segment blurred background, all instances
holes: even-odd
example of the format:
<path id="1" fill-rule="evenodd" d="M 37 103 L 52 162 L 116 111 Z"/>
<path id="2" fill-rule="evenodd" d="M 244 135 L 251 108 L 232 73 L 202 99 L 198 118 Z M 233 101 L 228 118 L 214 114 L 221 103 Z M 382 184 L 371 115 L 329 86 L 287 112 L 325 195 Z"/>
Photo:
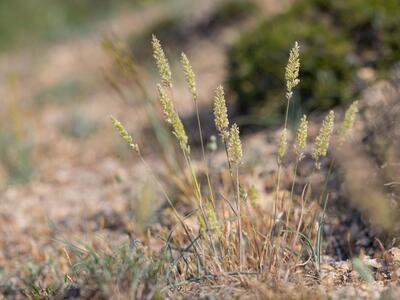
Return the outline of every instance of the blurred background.
<path id="1" fill-rule="evenodd" d="M 273 155 L 274 131 L 281 122 L 284 106 L 284 69 L 290 49 L 297 40 L 301 48 L 301 84 L 294 97 L 290 120 L 294 125 L 305 112 L 317 118 L 331 108 L 344 109 L 355 99 L 367 99 L 361 103 L 364 123 L 357 132 L 357 145 L 364 145 L 362 157 L 371 162 L 368 178 L 380 178 L 376 183 L 384 214 L 398 202 L 399 153 L 395 150 L 400 140 L 397 118 L 400 50 L 400 3 L 396 0 L 166 0 L 162 1 L 152 0 L 0 0 L 0 201 L 1 245 L 0 264 L 17 253 L 31 253 L 33 248 L 46 246 L 53 227 L 64 235 L 80 235 L 90 230 L 106 229 L 118 231 L 124 218 L 148 222 L 161 217 L 149 215 L 149 203 L 158 202 L 148 183 L 148 176 L 110 126 L 109 118 L 112 114 L 122 121 L 143 147 L 143 151 L 159 172 L 165 171 L 158 150 L 166 151 L 168 145 L 161 143 L 153 116 L 158 116 L 153 108 L 156 98 L 157 71 L 151 55 L 151 35 L 155 33 L 164 45 L 172 66 L 177 108 L 187 126 L 196 154 L 196 139 L 192 105 L 179 64 L 179 55 L 183 50 L 190 59 L 197 77 L 200 108 L 207 137 L 215 133 L 212 124 L 212 97 L 217 84 L 225 84 L 232 115 L 245 132 L 246 147 L 257 146 L 258 153 L 249 151 L 248 157 L 255 162 L 264 155 Z M 370 232 L 352 228 L 354 235 L 371 236 Z M 344 214 L 338 222 L 349 224 L 352 214 Z M 272 159 L 262 167 L 270 171 L 276 161 Z M 343 186 L 338 185 L 338 194 L 344 195 Z M 343 235 L 346 229 L 338 228 L 337 235 Z M 360 247 L 375 243 L 368 239 Z M 365 222 L 360 214 L 357 224 Z M 366 206 L 376 211 L 376 205 Z M 151 199 L 141 203 L 138 199 Z M 261 187 L 269 185 L 263 181 Z"/>

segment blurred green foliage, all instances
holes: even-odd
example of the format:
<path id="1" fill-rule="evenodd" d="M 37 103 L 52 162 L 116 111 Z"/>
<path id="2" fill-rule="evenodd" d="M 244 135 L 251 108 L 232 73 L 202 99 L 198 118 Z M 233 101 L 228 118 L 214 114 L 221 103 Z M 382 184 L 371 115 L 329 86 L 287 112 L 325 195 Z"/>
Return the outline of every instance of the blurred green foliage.
<path id="1" fill-rule="evenodd" d="M 0 50 L 8 49 L 17 46 L 24 46 L 38 39 L 51 39 L 64 36 L 64 35 L 81 29 L 90 22 L 106 16 L 123 4 L 135 4 L 140 1 L 134 0 L 10 0 L 0 0 Z"/>
<path id="2" fill-rule="evenodd" d="M 80 81 L 73 79 L 68 79 L 59 82 L 52 86 L 41 89 L 38 93 L 35 94 L 33 98 L 36 104 L 40 106 L 51 103 L 58 104 L 66 104 L 78 101 L 87 93 L 84 83 Z"/>
<path id="3" fill-rule="evenodd" d="M 225 26 L 242 20 L 251 15 L 256 9 L 256 5 L 250 0 L 223 0 L 218 3 L 210 14 L 206 14 L 202 17 L 193 19 L 193 17 L 187 14 L 187 8 L 185 8 L 188 4 L 181 4 L 180 9 L 176 9 L 159 20 L 150 26 L 144 31 L 129 38 L 128 42 L 135 58 L 139 61 L 146 59 L 152 59 L 151 53 L 152 53 L 149 41 L 154 33 L 161 41 L 168 53 L 170 49 L 183 48 L 190 43 L 196 38 L 209 37 Z"/>
<path id="4" fill-rule="evenodd" d="M 66 135 L 73 138 L 82 139 L 87 139 L 98 130 L 98 126 L 99 124 L 95 121 L 91 119 L 86 115 L 83 114 L 76 111 L 69 114 L 66 119 L 61 125 L 61 131 Z"/>
<path id="5" fill-rule="evenodd" d="M 356 83 L 357 70 L 362 67 L 370 67 L 383 74 L 388 67 L 400 59 L 400 4 L 397 0 L 303 0 L 297 2 L 288 12 L 263 22 L 251 32 L 246 32 L 232 48 L 229 53 L 229 83 L 232 90 L 238 95 L 241 113 L 249 113 L 268 114 L 272 119 L 279 116 L 285 104 L 284 97 L 285 86 L 284 74 L 289 52 L 295 41 L 299 41 L 301 48 L 301 82 L 294 101 L 305 113 L 318 109 L 326 109 L 339 104 L 346 103 L 356 95 L 360 87 Z"/>

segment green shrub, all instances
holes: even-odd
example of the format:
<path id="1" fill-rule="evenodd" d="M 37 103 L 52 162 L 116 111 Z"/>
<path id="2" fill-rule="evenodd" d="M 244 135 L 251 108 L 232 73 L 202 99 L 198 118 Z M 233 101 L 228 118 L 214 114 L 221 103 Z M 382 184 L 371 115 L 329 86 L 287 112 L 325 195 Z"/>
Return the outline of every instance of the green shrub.
<path id="1" fill-rule="evenodd" d="M 300 84 L 296 102 L 306 113 L 318 109 L 324 110 L 336 105 L 346 103 L 356 95 L 359 88 L 356 84 L 356 72 L 361 67 L 367 66 L 382 70 L 400 58 L 400 17 L 400 7 L 396 0 L 381 1 L 377 0 L 304 0 L 299 2 L 286 13 L 263 22 L 251 32 L 246 32 L 232 48 L 229 53 L 229 82 L 231 89 L 238 95 L 240 111 L 244 113 L 268 113 L 271 118 L 281 112 L 284 105 L 283 83 L 284 71 L 281 67 L 287 59 L 287 49 L 291 47 L 296 40 L 300 42 L 302 67 Z"/>
<path id="2" fill-rule="evenodd" d="M 213 8 L 211 12 L 200 18 L 194 18 L 186 15 L 188 9 L 184 9 L 167 14 L 161 19 L 154 23 L 141 33 L 131 36 L 128 41 L 134 57 L 139 61 L 152 59 L 148 42 L 154 34 L 166 43 L 167 48 L 184 47 L 189 44 L 195 39 L 201 37 L 208 37 L 214 34 L 223 27 L 236 22 L 242 20 L 251 15 L 252 12 L 256 10 L 256 6 L 251 0 L 224 0 Z"/>

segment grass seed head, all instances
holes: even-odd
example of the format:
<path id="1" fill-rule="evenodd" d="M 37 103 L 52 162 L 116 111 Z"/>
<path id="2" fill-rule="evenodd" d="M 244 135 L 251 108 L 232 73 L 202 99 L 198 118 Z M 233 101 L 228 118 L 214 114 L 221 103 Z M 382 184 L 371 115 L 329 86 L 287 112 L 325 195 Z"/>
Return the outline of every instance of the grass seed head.
<path id="1" fill-rule="evenodd" d="M 158 85 L 159 96 L 162 108 L 167 122 L 172 125 L 173 129 L 173 133 L 176 137 L 179 143 L 182 150 L 189 153 L 188 138 L 186 132 L 179 116 L 175 110 L 173 104 L 171 100 L 164 89 L 162 85 Z"/>
<path id="2" fill-rule="evenodd" d="M 299 160 L 302 160 L 304 157 L 304 151 L 307 143 L 308 131 L 308 123 L 307 116 L 303 115 L 300 121 L 300 123 L 299 127 L 297 131 L 297 135 L 295 145 L 295 149 L 298 156 Z"/>
<path id="3" fill-rule="evenodd" d="M 135 152 L 139 152 L 139 148 L 138 144 L 134 143 L 132 136 L 128 134 L 128 133 L 124 126 L 118 120 L 111 116 L 111 120 L 113 125 L 116 129 L 121 137 Z"/>
<path id="4" fill-rule="evenodd" d="M 294 46 L 291 50 L 289 56 L 288 63 L 286 67 L 285 78 L 286 79 L 287 91 L 286 97 L 289 99 L 292 97 L 292 92 L 294 88 L 298 85 L 300 81 L 298 77 L 299 77 L 300 64 L 299 55 L 299 46 L 297 41 Z"/>
<path id="5" fill-rule="evenodd" d="M 156 62 L 162 82 L 163 87 L 172 87 L 172 75 L 168 60 L 163 50 L 160 42 L 155 35 L 152 35 L 152 40 L 153 56 Z"/>
<path id="6" fill-rule="evenodd" d="M 207 219 L 208 224 L 210 229 L 217 237 L 221 237 L 222 235 L 221 227 L 218 221 L 216 213 L 213 206 L 211 202 L 207 202 L 205 205 L 205 211 Z"/>
<path id="7" fill-rule="evenodd" d="M 189 89 L 190 93 L 191 93 L 194 100 L 197 100 L 196 84 L 195 79 L 195 75 L 189 61 L 187 57 L 183 52 L 181 55 L 181 63 L 185 76 Z"/>
<path id="8" fill-rule="evenodd" d="M 312 158 L 316 161 L 316 166 L 319 170 L 320 165 L 319 160 L 320 157 L 322 157 L 326 156 L 328 148 L 329 148 L 330 139 L 334 128 L 334 112 L 331 110 L 323 122 L 318 135 L 315 140 L 314 145 L 314 149 L 312 154 Z"/>
<path id="9" fill-rule="evenodd" d="M 239 134 L 239 128 L 236 123 L 234 124 L 233 124 L 230 130 L 229 135 L 228 152 L 230 161 L 234 164 L 238 165 L 241 163 L 243 154 L 242 150 L 242 146 Z"/>
<path id="10" fill-rule="evenodd" d="M 258 195 L 258 193 L 256 187 L 253 185 L 252 185 L 249 192 L 249 197 L 251 205 L 254 207 L 257 205 Z"/>
<path id="11" fill-rule="evenodd" d="M 278 149 L 278 164 L 280 164 L 282 163 L 286 153 L 287 149 L 287 130 L 288 129 L 284 128 L 281 133 Z"/>
<path id="12" fill-rule="evenodd" d="M 339 131 L 339 143 L 343 143 L 346 138 L 351 130 L 353 128 L 356 116 L 358 112 L 358 101 L 354 101 L 346 111 L 345 114 L 343 122 Z"/>
<path id="13" fill-rule="evenodd" d="M 228 115 L 224 91 L 222 85 L 218 86 L 215 93 L 214 102 L 214 120 L 216 128 L 218 132 L 223 138 L 227 137 L 229 124 Z"/>

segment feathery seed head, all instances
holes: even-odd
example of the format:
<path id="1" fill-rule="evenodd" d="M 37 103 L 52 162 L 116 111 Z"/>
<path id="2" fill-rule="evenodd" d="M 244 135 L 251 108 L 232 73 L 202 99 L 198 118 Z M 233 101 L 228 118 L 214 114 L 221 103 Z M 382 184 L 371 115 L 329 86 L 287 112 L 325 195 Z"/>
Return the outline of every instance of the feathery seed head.
<path id="1" fill-rule="evenodd" d="M 111 120 L 114 127 L 118 132 L 121 137 L 135 152 L 139 152 L 139 148 L 138 144 L 134 143 L 132 136 L 128 134 L 128 133 L 124 126 L 118 120 L 111 116 Z"/>
<path id="2" fill-rule="evenodd" d="M 291 50 L 289 56 L 288 63 L 286 67 L 285 78 L 286 79 L 287 91 L 286 97 L 289 99 L 292 97 L 292 92 L 295 87 L 299 84 L 300 80 L 298 79 L 299 75 L 300 66 L 299 53 L 299 46 L 297 41 L 294 46 Z"/>
<path id="3" fill-rule="evenodd" d="M 249 197 L 251 205 L 254 207 L 256 206 L 258 197 L 258 193 L 256 187 L 253 185 L 252 185 L 249 192 Z"/>
<path id="4" fill-rule="evenodd" d="M 181 63 L 185 76 L 189 89 L 190 93 L 191 93 L 194 100 L 196 101 L 197 99 L 196 84 L 195 79 L 195 75 L 189 61 L 187 57 L 183 52 L 181 55 Z"/>
<path id="5" fill-rule="evenodd" d="M 295 144 L 295 149 L 298 156 L 298 159 L 301 160 L 304 158 L 304 151 L 306 146 L 308 134 L 308 121 L 306 115 L 303 115 L 300 121 L 300 123 L 299 127 L 297 131 L 297 136 Z"/>
<path id="6" fill-rule="evenodd" d="M 353 127 L 357 113 L 358 113 L 358 101 L 354 101 L 346 111 L 345 114 L 344 119 L 339 132 L 339 143 L 342 144 L 346 138 Z"/>
<path id="7" fill-rule="evenodd" d="M 156 62 L 162 82 L 163 87 L 172 87 L 172 75 L 169 64 L 160 42 L 155 35 L 152 35 L 152 40 L 153 56 Z"/>
<path id="8" fill-rule="evenodd" d="M 223 138 L 227 137 L 228 133 L 228 129 L 229 123 L 227 109 L 224 92 L 222 85 L 218 86 L 215 93 L 214 102 L 214 120 L 216 128 L 219 133 Z"/>
<path id="9" fill-rule="evenodd" d="M 286 153 L 287 149 L 287 130 L 288 129 L 284 128 L 281 133 L 278 149 L 278 164 L 280 164 L 282 163 Z"/>
<path id="10" fill-rule="evenodd" d="M 230 130 L 229 135 L 228 152 L 230 161 L 234 164 L 239 165 L 241 162 L 243 154 L 242 149 L 242 145 L 240 139 L 239 133 L 239 129 L 236 123 L 234 124 L 233 124 Z"/>
<path id="11" fill-rule="evenodd" d="M 157 87 L 158 89 L 160 102 L 167 122 L 171 124 L 174 117 L 173 117 L 175 113 L 173 104 L 166 92 L 161 84 L 158 84 Z"/>
<path id="12" fill-rule="evenodd" d="M 334 126 L 334 112 L 332 111 L 331 110 L 324 120 L 321 127 L 318 135 L 315 140 L 314 145 L 314 149 L 312 154 L 312 158 L 316 161 L 316 166 L 319 170 L 320 165 L 319 160 L 320 157 L 322 157 L 326 156 Z"/>
<path id="13" fill-rule="evenodd" d="M 206 229 L 206 225 L 204 221 L 203 217 L 200 211 L 195 215 L 197 216 L 197 220 L 199 225 L 199 230 L 200 232 L 204 232 Z"/>
<path id="14" fill-rule="evenodd" d="M 182 150 L 189 153 L 188 139 L 183 125 L 179 116 L 175 110 L 173 104 L 171 100 L 168 96 L 163 87 L 159 83 L 158 85 L 159 97 L 164 114 L 167 122 L 171 124 L 173 129 L 173 133 L 176 137 L 179 143 Z"/>
<path id="15" fill-rule="evenodd" d="M 207 218 L 207 222 L 211 231 L 218 237 L 220 237 L 222 234 L 219 222 L 218 221 L 217 216 L 215 212 L 214 208 L 211 202 L 207 202 L 205 205 L 205 213 Z"/>

